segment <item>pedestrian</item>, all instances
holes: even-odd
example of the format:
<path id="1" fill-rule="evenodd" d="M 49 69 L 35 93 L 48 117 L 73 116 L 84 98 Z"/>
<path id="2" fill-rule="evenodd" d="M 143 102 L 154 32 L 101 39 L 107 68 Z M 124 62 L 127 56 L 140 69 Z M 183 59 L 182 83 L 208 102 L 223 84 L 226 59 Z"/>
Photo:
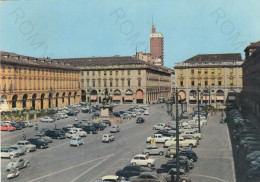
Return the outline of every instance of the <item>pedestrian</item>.
<path id="1" fill-rule="evenodd" d="M 54 129 L 56 129 L 56 124 L 54 124 Z"/>
<path id="2" fill-rule="evenodd" d="M 77 116 L 76 118 L 75 116 L 75 122 L 79 121 L 78 120 Z"/>
<path id="3" fill-rule="evenodd" d="M 26 140 L 26 136 L 23 130 L 23 137 L 22 135 L 23 140 Z"/>
<path id="4" fill-rule="evenodd" d="M 36 122 L 35 127 L 36 132 L 38 129 L 38 124 Z"/>

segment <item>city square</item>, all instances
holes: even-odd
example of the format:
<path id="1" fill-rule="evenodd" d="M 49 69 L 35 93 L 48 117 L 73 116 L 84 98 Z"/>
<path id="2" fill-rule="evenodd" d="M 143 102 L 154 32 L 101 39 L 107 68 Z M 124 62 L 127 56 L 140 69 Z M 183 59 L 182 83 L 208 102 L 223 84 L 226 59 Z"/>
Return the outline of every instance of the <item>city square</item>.
<path id="1" fill-rule="evenodd" d="M 248 3 L 243 0 L 211 2 L 171 1 L 160 2 L 153 0 L 140 2 L 136 0 L 123 2 L 115 0 L 103 2 L 91 0 L 60 1 L 56 0 L 14 1 L 4 0 L 0 2 L 1 16 L 0 66 L 1 100 L 0 110 L 1 120 L 1 181 L 48 182 L 64 181 L 111 182 L 248 182 L 258 181 L 260 177 L 260 62 L 260 26 L 258 22 L 260 4 L 255 0 Z"/>

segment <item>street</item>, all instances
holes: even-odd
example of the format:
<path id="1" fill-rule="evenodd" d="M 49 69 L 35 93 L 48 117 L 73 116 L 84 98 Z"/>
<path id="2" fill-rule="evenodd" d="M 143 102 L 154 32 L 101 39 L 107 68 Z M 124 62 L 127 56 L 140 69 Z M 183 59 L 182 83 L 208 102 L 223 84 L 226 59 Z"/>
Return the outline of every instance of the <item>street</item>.
<path id="1" fill-rule="evenodd" d="M 170 117 L 166 114 L 166 108 L 161 108 L 162 104 L 150 105 L 150 116 L 143 116 L 146 122 L 142 124 L 135 124 L 135 117 L 120 125 L 120 132 L 113 134 L 115 137 L 115 141 L 111 143 L 102 143 L 101 137 L 105 133 L 109 133 L 108 129 L 100 131 L 96 135 L 90 134 L 84 137 L 85 144 L 78 147 L 71 147 L 69 144 L 69 139 L 55 140 L 49 144 L 49 148 L 45 149 L 38 149 L 34 152 L 30 153 L 20 157 L 30 160 L 31 166 L 20 171 L 20 176 L 11 180 L 12 181 L 40 182 L 43 181 L 47 182 L 64 181 L 85 181 L 92 182 L 100 178 L 105 175 L 112 175 L 118 170 L 129 164 L 132 157 L 136 154 L 141 153 L 142 149 L 147 145 L 145 142 L 147 137 L 153 134 L 152 126 L 157 123 L 170 121 Z M 220 114 L 210 117 L 206 126 L 202 130 L 203 137 L 198 147 L 194 149 L 198 156 L 198 162 L 195 162 L 195 168 L 189 172 L 193 182 L 213 182 L 217 181 L 228 182 L 235 182 L 232 152 L 227 127 L 225 124 L 219 124 Z M 21 140 L 22 130 L 13 132 L 1 132 L 2 142 L 2 147 L 8 146 Z M 74 123 L 74 116 L 61 120 L 55 122 L 58 128 Z M 5 167 L 11 159 L 1 159 L 2 181 L 7 181 L 6 176 Z M 168 158 L 161 156 L 150 156 L 156 159 L 155 168 L 160 167 L 161 164 L 167 162 Z M 27 138 L 33 137 L 36 132 L 34 127 L 24 129 Z M 54 127 L 53 123 L 39 123 L 39 130 L 44 127 L 48 127 L 52 129 Z M 89 118 L 90 120 L 91 114 L 80 113 L 77 117 L 79 120 Z M 130 105 L 116 106 L 115 111 L 118 111 L 130 108 Z"/>

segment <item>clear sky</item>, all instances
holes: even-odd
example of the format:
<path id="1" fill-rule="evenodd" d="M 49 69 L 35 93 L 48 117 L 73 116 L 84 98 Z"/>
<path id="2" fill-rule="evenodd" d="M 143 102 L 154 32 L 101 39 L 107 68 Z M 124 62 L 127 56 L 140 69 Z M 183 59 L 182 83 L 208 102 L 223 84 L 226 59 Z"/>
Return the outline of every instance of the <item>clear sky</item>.
<path id="1" fill-rule="evenodd" d="M 92 0 L 29 0 L 19 1 L 11 0 L 1 2 L 1 29 L 0 50 L 7 51 L 29 56 L 59 58 L 102 56 L 111 56 L 115 55 L 126 56 L 130 56 L 134 55 L 136 50 L 144 52 L 149 52 L 150 48 L 149 39 L 149 35 L 151 31 L 152 19 L 157 31 L 163 33 L 164 37 L 165 66 L 169 67 L 173 67 L 175 62 L 181 62 L 189 58 L 198 54 L 223 53 L 233 53 L 240 52 L 244 58 L 243 49 L 252 42 L 260 41 L 260 0 L 217 0 L 213 1 L 205 0 Z"/>

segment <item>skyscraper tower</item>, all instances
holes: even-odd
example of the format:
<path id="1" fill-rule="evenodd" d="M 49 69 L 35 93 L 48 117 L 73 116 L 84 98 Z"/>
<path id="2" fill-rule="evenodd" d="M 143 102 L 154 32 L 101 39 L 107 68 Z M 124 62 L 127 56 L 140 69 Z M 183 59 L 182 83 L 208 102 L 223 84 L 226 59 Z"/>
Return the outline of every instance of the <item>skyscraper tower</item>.
<path id="1" fill-rule="evenodd" d="M 152 31 L 150 35 L 150 52 L 152 56 L 155 60 L 155 65 L 163 65 L 164 61 L 164 38 L 162 33 L 158 32 L 156 32 L 155 25 L 154 23 L 152 26 Z"/>

